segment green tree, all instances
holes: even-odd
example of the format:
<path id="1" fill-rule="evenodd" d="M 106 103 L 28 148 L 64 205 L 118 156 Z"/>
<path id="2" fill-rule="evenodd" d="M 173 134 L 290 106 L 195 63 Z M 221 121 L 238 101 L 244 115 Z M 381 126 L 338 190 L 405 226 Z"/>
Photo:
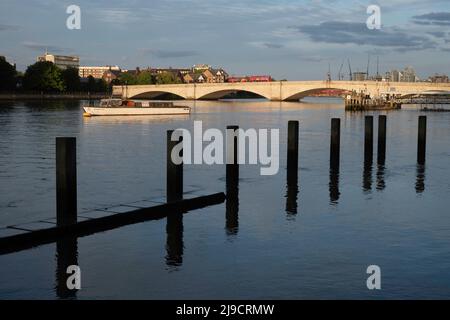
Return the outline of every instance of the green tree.
<path id="1" fill-rule="evenodd" d="M 68 69 L 62 71 L 62 76 L 65 86 L 66 91 L 73 92 L 79 91 L 81 87 L 80 79 L 78 69 L 74 68 L 66 68 Z"/>
<path id="2" fill-rule="evenodd" d="M 96 88 L 96 83 L 95 78 L 91 75 L 89 75 L 87 79 L 89 79 L 88 80 L 84 87 L 86 88 L 83 90 L 90 92 L 95 92 Z"/>
<path id="3" fill-rule="evenodd" d="M 157 75 L 156 79 L 156 83 L 159 84 L 178 84 L 183 82 L 181 80 L 175 73 L 171 72 L 165 72 L 158 75 Z"/>
<path id="4" fill-rule="evenodd" d="M 112 86 L 120 85 L 122 84 L 119 78 L 115 78 L 117 79 L 112 79 L 112 80 L 110 84 Z"/>
<path id="5" fill-rule="evenodd" d="M 136 75 L 133 74 L 129 72 L 125 72 L 121 74 L 119 78 L 121 83 L 121 84 L 126 85 L 124 84 L 131 85 L 136 85 L 137 83 L 137 79 Z"/>
<path id="6" fill-rule="evenodd" d="M 0 57 L 0 91 L 3 90 L 14 90 L 16 86 L 16 71 L 14 67 L 6 61 L 4 57 Z"/>
<path id="7" fill-rule="evenodd" d="M 108 86 L 105 80 L 101 79 L 97 79 L 96 83 L 95 84 L 95 92 L 99 92 L 104 93 L 102 92 L 107 92 L 108 88 Z"/>
<path id="8" fill-rule="evenodd" d="M 24 88 L 30 90 L 36 90 L 46 92 L 53 92 L 57 91 L 60 92 L 65 90 L 65 86 L 61 70 L 52 63 L 50 62 L 37 62 L 34 64 L 29 66 L 26 71 L 24 76 L 23 83 Z"/>
<path id="9" fill-rule="evenodd" d="M 151 72 L 147 71 L 143 71 L 139 73 L 136 78 L 136 84 L 140 85 L 153 84 L 155 83 L 155 80 Z"/>
<path id="10" fill-rule="evenodd" d="M 86 92 L 95 93 L 104 93 L 108 92 L 109 88 L 109 87 L 105 80 L 101 79 L 96 79 L 91 75 L 87 78 L 87 82 L 84 82 L 81 86 L 82 90 Z"/>

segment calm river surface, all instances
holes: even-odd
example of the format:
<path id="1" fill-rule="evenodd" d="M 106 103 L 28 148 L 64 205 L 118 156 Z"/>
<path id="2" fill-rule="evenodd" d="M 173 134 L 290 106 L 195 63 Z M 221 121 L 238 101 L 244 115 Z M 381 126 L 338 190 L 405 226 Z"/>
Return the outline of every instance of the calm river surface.
<path id="1" fill-rule="evenodd" d="M 345 113 L 342 101 L 333 99 L 309 99 L 302 103 L 284 103 L 261 101 L 178 102 L 192 106 L 193 115 L 177 117 L 102 117 L 82 119 L 81 102 L 1 102 L 0 107 L 0 227 L 55 217 L 55 136 L 77 136 L 78 190 L 78 206 L 80 211 L 132 202 L 165 195 L 165 170 L 166 130 L 180 128 L 193 129 L 193 120 L 202 120 L 204 129 L 236 124 L 243 128 L 280 128 L 280 172 L 274 176 L 259 176 L 259 166 L 241 166 L 238 204 L 234 202 L 230 212 L 225 203 L 188 213 L 171 228 L 165 219 L 133 225 L 63 243 L 46 245 L 20 252 L 0 256 L 0 299 L 26 298 L 51 299 L 70 297 L 61 287 L 58 262 L 66 254 L 75 256 L 82 273 L 82 289 L 76 293 L 75 298 L 213 299 L 396 298 L 450 298 L 450 113 L 428 113 L 427 163 L 424 169 L 416 167 L 417 119 L 421 112 L 414 107 L 388 113 L 387 159 L 385 167 L 373 166 L 364 170 L 363 157 L 364 113 Z M 225 166 L 185 165 L 185 190 L 201 194 L 225 191 Z M 298 194 L 292 189 L 287 200 L 286 173 L 286 130 L 288 120 L 300 120 L 300 164 Z M 341 117 L 341 168 L 338 176 L 329 174 L 329 143 L 330 121 L 332 117 Z M 382 291 L 369 291 L 366 285 L 368 265 L 380 265 L 382 277 Z M 375 129 L 379 112 L 369 112 L 375 116 Z"/>

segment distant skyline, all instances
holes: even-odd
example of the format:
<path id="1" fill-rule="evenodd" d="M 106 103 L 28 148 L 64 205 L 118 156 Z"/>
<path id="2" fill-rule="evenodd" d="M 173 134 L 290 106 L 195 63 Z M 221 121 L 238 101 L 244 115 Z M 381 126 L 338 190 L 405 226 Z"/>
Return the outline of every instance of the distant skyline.
<path id="1" fill-rule="evenodd" d="M 9 61 L 17 63 L 18 69 L 22 71 L 47 49 L 50 53 L 80 56 L 80 65 L 118 65 L 126 70 L 138 67 L 184 67 L 202 63 L 224 68 L 232 75 L 257 74 L 270 74 L 277 79 L 300 80 L 324 80 L 330 63 L 332 78 L 336 79 L 342 61 L 350 58 L 353 71 L 365 71 L 367 66 L 367 55 L 372 54 L 371 74 L 376 74 L 376 57 L 379 56 L 381 74 L 390 69 L 402 69 L 407 66 L 413 66 L 421 79 L 436 73 L 450 74 L 450 0 L 381 0 L 377 1 L 349 0 L 240 0 L 130 0 L 126 1 L 106 0 L 95 1 L 77 0 L 68 1 L 50 0 L 2 0 L 0 4 L 0 55 L 5 55 Z M 369 30 L 366 26 L 367 15 L 366 10 L 372 3 L 381 7 L 382 30 Z M 81 7 L 81 30 L 67 30 L 66 25 L 66 8 L 73 4 Z M 348 77 L 348 69 L 346 61 L 342 72 Z"/>

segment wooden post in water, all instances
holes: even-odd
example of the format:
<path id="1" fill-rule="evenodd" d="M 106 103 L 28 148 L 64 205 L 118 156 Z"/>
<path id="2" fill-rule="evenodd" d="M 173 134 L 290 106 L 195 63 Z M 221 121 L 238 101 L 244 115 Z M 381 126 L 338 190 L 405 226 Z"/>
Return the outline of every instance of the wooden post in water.
<path id="1" fill-rule="evenodd" d="M 226 160 L 227 158 L 226 167 L 226 182 L 227 186 L 232 186 L 238 184 L 239 176 L 238 151 L 238 139 L 237 135 L 239 128 L 238 126 L 227 126 L 227 137 Z"/>
<path id="2" fill-rule="evenodd" d="M 425 164 L 426 154 L 426 141 L 427 121 L 427 117 L 425 116 L 419 116 L 418 133 L 418 146 L 417 157 L 417 161 L 419 165 L 423 165 Z"/>
<path id="3" fill-rule="evenodd" d="M 373 156 L 373 116 L 365 116 L 365 139 L 364 148 L 365 162 L 372 162 Z"/>
<path id="4" fill-rule="evenodd" d="M 172 151 L 177 145 L 183 141 L 183 137 L 180 136 L 177 141 L 172 141 L 172 135 L 175 131 L 170 129 L 167 133 L 167 165 L 166 188 L 166 196 L 167 202 L 172 202 L 182 200 L 183 196 L 183 162 L 179 163 L 174 163 L 172 156 Z M 183 157 L 183 150 L 181 149 L 178 156 Z"/>
<path id="5" fill-rule="evenodd" d="M 299 145 L 299 121 L 288 121 L 288 132 L 287 155 L 287 162 L 288 176 L 292 175 L 297 175 L 298 169 Z"/>
<path id="6" fill-rule="evenodd" d="M 57 226 L 60 227 L 78 223 L 77 222 L 77 181 L 76 158 L 76 138 L 72 137 L 56 137 L 56 180 L 57 214 Z"/>
<path id="7" fill-rule="evenodd" d="M 227 235 L 235 235 L 238 233 L 239 223 L 239 218 L 238 214 L 239 210 L 239 174 L 238 151 L 238 135 L 239 126 L 227 126 L 226 141 L 226 213 L 226 229 Z"/>
<path id="8" fill-rule="evenodd" d="M 387 119 L 386 115 L 380 115 L 378 120 L 378 144 L 377 157 L 377 161 L 379 165 L 383 165 L 385 164 L 386 152 L 386 127 Z"/>
<path id="9" fill-rule="evenodd" d="M 287 183 L 286 206 L 286 212 L 289 214 L 296 214 L 298 206 L 297 202 L 299 190 L 298 187 L 298 169 L 299 147 L 299 121 L 289 121 L 288 124 L 287 156 Z"/>
<path id="10" fill-rule="evenodd" d="M 340 119 L 338 118 L 334 118 L 331 120 L 331 124 L 330 155 L 330 167 L 334 169 L 338 169 L 339 168 L 340 160 Z"/>

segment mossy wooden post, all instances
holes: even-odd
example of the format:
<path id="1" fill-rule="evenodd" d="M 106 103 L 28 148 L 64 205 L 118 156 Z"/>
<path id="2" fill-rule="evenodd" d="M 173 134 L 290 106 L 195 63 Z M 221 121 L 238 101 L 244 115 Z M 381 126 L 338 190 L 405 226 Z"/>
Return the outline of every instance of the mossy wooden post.
<path id="1" fill-rule="evenodd" d="M 170 129 L 167 133 L 167 159 L 166 190 L 166 196 L 167 202 L 172 202 L 182 200 L 183 196 L 183 163 L 174 163 L 172 156 L 172 151 L 177 145 L 183 141 L 183 137 L 181 135 L 176 141 L 172 141 L 172 135 L 175 131 Z M 182 157 L 183 155 L 182 149 L 178 156 Z"/>
<path id="2" fill-rule="evenodd" d="M 238 142 L 239 126 L 227 126 L 226 145 L 226 227 L 226 231 L 229 236 L 235 235 L 238 233 L 239 225 L 239 218 L 238 214 L 239 210 L 239 174 L 238 151 Z"/>
<path id="3" fill-rule="evenodd" d="M 333 118 L 331 121 L 331 125 L 330 146 L 330 167 L 333 169 L 338 169 L 340 164 L 340 119 L 338 118 Z"/>
<path id="4" fill-rule="evenodd" d="M 76 138 L 72 137 L 56 137 L 56 180 L 57 214 L 57 226 L 60 227 L 78 223 L 77 222 L 77 185 L 76 150 Z"/>
<path id="5" fill-rule="evenodd" d="M 386 154 L 386 131 L 387 116 L 385 115 L 379 115 L 378 124 L 378 144 L 377 157 L 377 161 L 379 165 L 383 165 L 385 164 Z"/>
<path id="6" fill-rule="evenodd" d="M 288 131 L 287 154 L 287 173 L 288 177 L 292 175 L 293 176 L 297 176 L 298 168 L 299 146 L 299 121 L 288 121 Z"/>
<path id="7" fill-rule="evenodd" d="M 364 154 L 365 162 L 369 162 L 371 163 L 373 159 L 373 116 L 365 116 L 365 129 L 364 150 Z"/>
<path id="8" fill-rule="evenodd" d="M 286 211 L 289 215 L 297 213 L 298 203 L 297 204 L 299 190 L 298 185 L 298 169 L 299 147 L 299 121 L 288 121 L 287 154 L 287 183 L 286 206 Z"/>
<path id="9" fill-rule="evenodd" d="M 427 125 L 427 117 L 425 116 L 419 116 L 418 131 L 418 144 L 417 157 L 417 161 L 419 165 L 424 165 L 426 160 L 426 147 Z"/>
<path id="10" fill-rule="evenodd" d="M 238 148 L 238 134 L 239 126 L 227 126 L 227 139 L 226 160 L 227 158 L 226 165 L 226 181 L 227 187 L 239 184 L 238 183 L 239 177 Z"/>

